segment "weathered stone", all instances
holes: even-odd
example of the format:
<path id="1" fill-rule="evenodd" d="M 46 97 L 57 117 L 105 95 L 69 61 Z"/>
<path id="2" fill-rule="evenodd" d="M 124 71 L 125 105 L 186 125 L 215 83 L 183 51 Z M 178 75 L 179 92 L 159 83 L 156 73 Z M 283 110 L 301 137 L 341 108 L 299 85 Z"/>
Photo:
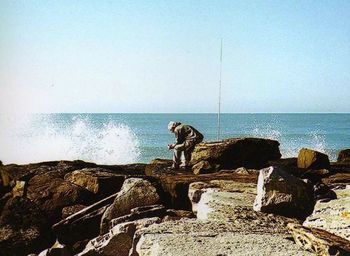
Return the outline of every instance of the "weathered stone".
<path id="1" fill-rule="evenodd" d="M 84 205 L 77 204 L 79 205 L 68 206 L 63 208 L 62 211 L 62 219 L 64 219 L 71 215 L 76 213 L 80 211 L 85 208 L 87 207 Z"/>
<path id="2" fill-rule="evenodd" d="M 1 255 L 7 256 L 20 255 L 24 255 L 35 252 L 39 252 L 50 245 L 53 241 L 53 239 L 45 214 L 40 210 L 38 206 L 26 198 L 20 197 L 16 197 L 8 200 L 2 211 L 0 218 L 0 249 Z"/>
<path id="3" fill-rule="evenodd" d="M 242 183 L 225 180 L 214 180 L 206 183 L 200 182 L 191 183 L 189 189 L 189 195 L 192 205 L 192 211 L 196 214 L 198 219 L 205 220 L 228 220 L 236 219 L 235 210 L 243 208 L 250 209 L 252 207 L 256 193 L 256 184 L 252 183 Z"/>
<path id="4" fill-rule="evenodd" d="M 337 162 L 344 163 L 350 163 L 350 149 L 343 149 L 345 150 L 341 150 L 338 155 L 337 160 Z"/>
<path id="5" fill-rule="evenodd" d="M 129 214 L 131 209 L 138 207 L 151 205 L 159 203 L 160 198 L 155 187 L 148 181 L 143 179 L 137 178 L 130 178 L 125 181 L 120 191 L 115 199 L 113 203 L 106 211 L 103 215 L 101 221 L 101 234 L 108 232 L 109 223 L 112 219 L 128 214 Z"/>
<path id="6" fill-rule="evenodd" d="M 154 223 L 160 222 L 160 218 L 154 217 L 156 218 L 151 218 L 143 219 L 131 222 L 121 223 L 115 226 L 106 234 L 98 237 L 90 241 L 85 248 L 83 252 L 80 253 L 76 256 L 93 256 L 98 255 L 109 256 L 113 256 L 117 255 L 120 256 L 128 256 L 129 252 L 132 248 L 132 245 L 135 231 L 140 228 L 149 226 Z"/>
<path id="7" fill-rule="evenodd" d="M 335 192 L 329 188 L 330 187 L 323 183 L 318 183 L 313 186 L 314 191 L 314 198 L 317 202 L 317 200 L 327 201 L 332 200 L 337 198 L 337 196 Z"/>
<path id="8" fill-rule="evenodd" d="M 333 186 L 340 186 L 344 185 L 345 186 L 348 184 L 350 184 L 350 173 L 337 173 L 332 175 L 331 175 L 322 179 L 322 182 L 326 184 L 326 185 Z"/>
<path id="9" fill-rule="evenodd" d="M 321 169 L 329 169 L 330 167 L 330 163 L 329 159 L 327 155 L 320 152 L 305 148 L 303 148 L 299 151 L 297 165 L 298 163 L 298 168 L 303 169 L 312 169 L 316 170 Z"/>
<path id="10" fill-rule="evenodd" d="M 166 213 L 166 208 L 162 205 L 152 205 L 148 206 L 138 207 L 130 210 L 131 213 L 114 219 L 110 221 L 110 224 L 109 229 L 110 229 L 119 224 L 125 222 L 131 222 L 140 219 L 145 219 L 155 217 L 160 217 L 160 218 L 164 217 Z"/>
<path id="11" fill-rule="evenodd" d="M 208 161 L 212 166 L 219 165 L 221 169 L 232 169 L 242 167 L 257 169 L 259 169 L 267 166 L 268 161 L 280 159 L 281 155 L 279 149 L 279 145 L 278 141 L 256 138 L 240 138 L 235 139 L 228 139 L 217 142 L 208 142 L 197 144 L 192 154 L 191 164 L 193 165 L 201 161 Z"/>
<path id="12" fill-rule="evenodd" d="M 213 172 L 217 169 L 211 165 L 210 164 L 208 161 L 201 161 L 192 166 L 192 172 L 197 175 L 200 174 L 212 173 Z"/>
<path id="13" fill-rule="evenodd" d="M 243 224 L 237 222 L 221 221 L 204 221 L 192 219 L 182 219 L 178 221 L 164 222 L 159 224 L 155 224 L 137 231 L 135 235 L 140 237 L 136 247 L 137 255 L 142 256 L 162 256 L 185 255 L 200 255 L 204 256 L 221 255 L 241 255 L 245 256 L 276 255 L 312 255 L 312 253 L 301 251 L 294 242 L 287 239 L 287 232 L 286 225 L 284 231 L 274 230 L 267 234 L 265 229 L 259 227 L 259 224 L 255 224 L 250 220 Z"/>
<path id="14" fill-rule="evenodd" d="M 243 174 L 237 173 L 231 170 L 224 170 L 217 172 L 209 174 L 204 174 L 196 175 L 190 172 L 186 172 L 176 171 L 171 172 L 164 170 L 160 168 L 158 172 L 153 172 L 151 177 L 158 180 L 161 186 L 164 193 L 163 197 L 167 207 L 170 208 L 189 210 L 193 207 L 188 197 L 188 193 L 189 185 L 194 182 L 199 182 L 201 181 L 206 182 L 212 180 L 232 180 L 237 182 L 248 183 L 256 183 L 257 181 L 258 173 L 254 172 L 250 172 Z"/>
<path id="15" fill-rule="evenodd" d="M 296 243 L 302 248 L 310 251 L 318 255 L 323 256 L 330 256 L 334 255 L 341 256 L 346 256 L 350 255 L 350 244 L 348 240 L 342 238 L 323 230 L 314 228 L 310 228 L 304 227 L 298 224 L 290 223 L 288 227 Z"/>
<path id="16" fill-rule="evenodd" d="M 79 186 L 75 185 L 56 176 L 56 172 L 49 172 L 43 174 L 37 175 L 31 178 L 28 184 L 27 197 L 39 205 L 42 210 L 46 212 L 50 219 L 53 223 L 60 219 L 61 215 L 62 208 L 67 206 L 79 204 L 90 204 L 92 196 L 91 192 L 90 192 Z"/>
<path id="17" fill-rule="evenodd" d="M 15 197 L 25 197 L 26 195 L 27 189 L 27 185 L 25 181 L 16 181 L 16 185 L 13 187 L 12 192 L 12 196 Z"/>
<path id="18" fill-rule="evenodd" d="M 280 167 L 271 167 L 260 170 L 257 188 L 257 195 L 254 204 L 254 210 L 259 211 L 278 214 L 285 216 L 291 217 L 304 218 L 311 213 L 314 205 L 313 188 L 311 184 L 297 178 L 287 173 Z"/>
<path id="19" fill-rule="evenodd" d="M 169 209 L 166 212 L 166 216 L 164 217 L 162 221 L 171 221 L 178 220 L 184 218 L 194 218 L 196 217 L 192 211 L 181 210 Z"/>
<path id="20" fill-rule="evenodd" d="M 304 179 L 308 179 L 314 182 L 315 183 L 319 182 L 321 179 L 330 175 L 330 171 L 326 169 L 322 169 L 316 170 L 311 169 L 304 172 L 300 175 L 300 178 Z"/>
<path id="21" fill-rule="evenodd" d="M 145 174 L 148 176 L 153 176 L 157 175 L 162 174 L 165 172 L 169 172 L 168 168 L 172 166 L 173 161 L 168 159 L 161 159 L 157 158 L 153 160 L 146 166 L 145 170 Z"/>
<path id="22" fill-rule="evenodd" d="M 103 214 L 106 210 L 112 203 L 117 195 L 116 193 L 85 208 L 80 211 L 73 214 L 67 217 L 63 220 L 57 223 L 52 227 L 58 239 L 62 242 L 69 245 L 74 245 L 78 241 L 89 240 L 99 235 L 101 218 Z"/>
<path id="23" fill-rule="evenodd" d="M 104 197 L 110 195 L 119 191 L 125 179 L 124 175 L 120 175 L 112 173 L 105 169 L 101 168 L 85 168 L 83 169 L 74 171 L 69 173 L 65 175 L 64 179 L 76 185 L 83 187 L 91 192 L 100 196 L 100 197 Z"/>
<path id="24" fill-rule="evenodd" d="M 334 190 L 338 198 L 333 200 L 328 201 L 324 201 L 320 200 L 316 202 L 313 213 L 306 219 L 303 225 L 308 227 L 319 228 L 349 240 L 350 244 L 350 189 L 343 189 L 339 190 Z"/>

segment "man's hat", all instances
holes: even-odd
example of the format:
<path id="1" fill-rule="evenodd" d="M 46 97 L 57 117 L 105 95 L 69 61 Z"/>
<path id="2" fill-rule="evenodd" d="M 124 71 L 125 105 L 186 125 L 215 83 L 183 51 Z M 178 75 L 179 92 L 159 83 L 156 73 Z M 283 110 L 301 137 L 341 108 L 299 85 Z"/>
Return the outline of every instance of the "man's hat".
<path id="1" fill-rule="evenodd" d="M 172 121 L 170 121 L 168 125 L 168 130 L 170 130 L 170 131 L 176 126 L 176 122 Z"/>

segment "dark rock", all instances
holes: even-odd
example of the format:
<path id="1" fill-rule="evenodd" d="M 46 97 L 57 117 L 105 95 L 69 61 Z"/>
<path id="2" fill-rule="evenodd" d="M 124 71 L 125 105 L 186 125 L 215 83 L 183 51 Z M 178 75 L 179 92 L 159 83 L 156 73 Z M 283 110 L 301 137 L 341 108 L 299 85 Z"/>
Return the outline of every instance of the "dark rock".
<path id="1" fill-rule="evenodd" d="M 350 149 L 343 149 L 345 150 L 341 150 L 338 155 L 337 162 L 344 163 L 350 163 Z"/>
<path id="2" fill-rule="evenodd" d="M 87 207 L 84 205 L 83 205 L 77 204 L 79 205 L 68 206 L 63 208 L 62 211 L 62 219 L 64 219 L 82 210 Z"/>
<path id="3" fill-rule="evenodd" d="M 336 173 L 322 179 L 322 182 L 330 186 L 330 185 L 334 186 L 350 184 L 350 173 Z"/>
<path id="4" fill-rule="evenodd" d="M 199 174 L 203 174 L 215 172 L 216 168 L 211 165 L 208 161 L 201 161 L 192 166 L 192 172 L 197 175 Z"/>
<path id="5" fill-rule="evenodd" d="M 318 183 L 321 179 L 330 175 L 330 171 L 326 169 L 322 169 L 316 170 L 311 169 L 302 173 L 300 176 L 303 179 L 308 179 L 312 181 L 314 183 Z"/>
<path id="6" fill-rule="evenodd" d="M 101 198 L 108 196 L 119 191 L 125 179 L 125 175 L 115 174 L 111 172 L 106 169 L 100 168 L 85 168 L 80 170 L 76 170 L 65 175 L 64 179 L 76 185 L 83 187 L 93 193 L 97 195 Z"/>
<path id="7" fill-rule="evenodd" d="M 302 219 L 311 214 L 315 203 L 313 195 L 313 187 L 311 183 L 307 183 L 287 173 L 280 167 L 269 167 L 260 171 L 257 188 L 257 194 L 254 205 L 254 210 L 268 213 L 272 213 L 290 217 L 294 217 Z"/>
<path id="8" fill-rule="evenodd" d="M 299 151 L 298 158 L 298 168 L 307 170 L 310 169 L 318 170 L 319 169 L 329 169 L 330 167 L 330 163 L 329 159 L 327 155 L 320 152 L 305 148 L 303 148 Z"/>
<path id="9" fill-rule="evenodd" d="M 108 232 L 109 223 L 112 219 L 128 214 L 129 214 L 131 209 L 138 207 L 152 205 L 158 203 L 160 200 L 157 190 L 149 181 L 143 179 L 137 178 L 130 178 L 125 181 L 120 191 L 112 204 L 106 211 L 103 216 L 101 220 L 101 234 Z"/>
<path id="10" fill-rule="evenodd" d="M 313 253 L 324 256 L 328 255 L 349 256 L 350 254 L 350 244 L 349 240 L 340 237 L 323 230 L 315 228 L 309 228 L 302 226 L 298 224 L 294 224 L 290 223 L 288 227 L 296 243 L 301 247 L 306 250 L 312 251 Z"/>
<path id="11" fill-rule="evenodd" d="M 280 159 L 281 155 L 279 149 L 279 142 L 272 140 L 256 138 L 244 138 L 228 139 L 217 142 L 211 142 L 201 143 L 196 146 L 192 154 L 191 164 L 193 165 L 201 161 L 207 161 L 214 166 L 218 164 L 222 169 L 234 169 L 240 167 L 259 169 L 267 166 L 269 160 L 270 161 Z"/>
<path id="12" fill-rule="evenodd" d="M 152 176 L 166 172 L 170 172 L 167 169 L 167 168 L 172 166 L 173 161 L 168 159 L 161 159 L 157 158 L 153 160 L 146 166 L 145 171 L 145 175 L 150 176 Z"/>
<path id="13" fill-rule="evenodd" d="M 50 228 L 45 214 L 41 211 L 37 205 L 28 199 L 20 197 L 16 197 L 8 200 L 2 211 L 0 218 L 0 251 L 4 256 L 23 255 L 35 252 L 39 252 L 54 242 L 53 237 L 50 232 Z"/>
<path id="14" fill-rule="evenodd" d="M 89 204 L 93 198 L 92 193 L 81 187 L 64 180 L 60 176 L 57 172 L 53 171 L 42 174 L 37 175 L 30 179 L 28 184 L 27 197 L 37 204 L 48 215 L 50 220 L 53 223 L 57 222 L 61 216 L 62 209 L 67 206 L 79 204 Z"/>
<path id="15" fill-rule="evenodd" d="M 315 200 L 320 200 L 327 201 L 332 200 L 337 198 L 337 197 L 336 193 L 332 190 L 326 185 L 323 183 L 318 183 L 314 185 L 314 196 Z"/>
<path id="16" fill-rule="evenodd" d="M 73 214 L 69 216 L 63 220 L 55 224 L 52 228 L 59 241 L 69 245 L 74 245 L 76 242 L 81 241 L 88 239 L 89 240 L 99 235 L 101 218 L 106 209 L 111 205 L 118 193 L 116 193 L 85 208 L 80 211 Z"/>

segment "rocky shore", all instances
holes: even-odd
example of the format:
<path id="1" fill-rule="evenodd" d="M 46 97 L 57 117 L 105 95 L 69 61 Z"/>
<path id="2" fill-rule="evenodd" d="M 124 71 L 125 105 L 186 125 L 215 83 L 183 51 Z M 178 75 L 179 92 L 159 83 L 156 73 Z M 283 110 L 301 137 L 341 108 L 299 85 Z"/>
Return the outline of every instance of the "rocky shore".
<path id="1" fill-rule="evenodd" d="M 208 255 L 220 256 L 229 255 L 350 255 L 350 149 L 341 150 L 337 162 L 330 162 L 327 155 L 310 149 L 302 148 L 296 158 L 281 159 L 278 141 L 255 138 L 241 138 L 212 142 L 198 144 L 193 153 L 191 162 L 192 170 L 169 170 L 171 160 L 157 159 L 148 164 L 102 165 L 80 161 L 58 161 L 21 165 L 0 165 L 0 255 L 6 256 L 27 255 L 51 256 L 56 255 L 66 256 L 75 255 L 135 256 Z"/>

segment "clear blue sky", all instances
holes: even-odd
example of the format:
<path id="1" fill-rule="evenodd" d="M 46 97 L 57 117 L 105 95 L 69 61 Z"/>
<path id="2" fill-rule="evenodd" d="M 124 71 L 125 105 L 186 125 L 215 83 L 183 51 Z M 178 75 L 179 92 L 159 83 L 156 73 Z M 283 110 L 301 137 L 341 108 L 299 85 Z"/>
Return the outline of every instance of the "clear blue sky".
<path id="1" fill-rule="evenodd" d="M 218 93 L 220 38 L 224 39 L 222 78 L 222 112 L 350 112 L 350 1 L 141 1 L 13 1 L 1 0 L 0 8 L 0 111 L 61 112 L 216 112 Z"/>

